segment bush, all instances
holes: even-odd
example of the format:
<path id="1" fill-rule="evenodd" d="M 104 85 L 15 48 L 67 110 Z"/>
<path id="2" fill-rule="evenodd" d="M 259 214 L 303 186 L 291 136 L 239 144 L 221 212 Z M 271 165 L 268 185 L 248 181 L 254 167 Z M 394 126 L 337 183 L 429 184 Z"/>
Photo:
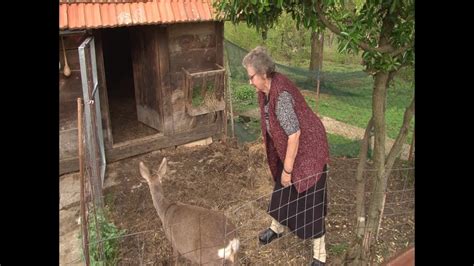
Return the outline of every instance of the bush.
<path id="1" fill-rule="evenodd" d="M 233 95 L 234 100 L 237 101 L 241 102 L 248 101 L 256 101 L 256 93 L 254 88 L 250 85 L 237 85 L 234 90 Z"/>
<path id="2" fill-rule="evenodd" d="M 120 237 L 125 234 L 125 230 L 120 230 L 112 223 L 107 220 L 102 212 L 97 212 L 97 216 L 95 220 L 91 215 L 89 218 L 88 226 L 89 246 L 89 251 L 90 261 L 91 265 L 116 265 L 119 246 Z M 96 230 L 96 219 L 99 226 L 98 227 L 101 233 L 102 244 L 104 253 L 104 257 L 101 261 L 100 256 L 98 238 Z M 82 231 L 79 237 L 82 238 Z"/>

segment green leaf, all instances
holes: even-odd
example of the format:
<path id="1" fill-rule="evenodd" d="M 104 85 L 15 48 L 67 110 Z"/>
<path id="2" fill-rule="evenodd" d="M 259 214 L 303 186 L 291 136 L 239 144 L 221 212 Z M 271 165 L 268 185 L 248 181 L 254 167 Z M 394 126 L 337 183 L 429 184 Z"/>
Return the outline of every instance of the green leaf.
<path id="1" fill-rule="evenodd" d="M 392 0 L 392 3 L 390 9 L 390 13 L 393 13 L 396 7 L 397 7 L 398 1 L 396 0 Z"/>

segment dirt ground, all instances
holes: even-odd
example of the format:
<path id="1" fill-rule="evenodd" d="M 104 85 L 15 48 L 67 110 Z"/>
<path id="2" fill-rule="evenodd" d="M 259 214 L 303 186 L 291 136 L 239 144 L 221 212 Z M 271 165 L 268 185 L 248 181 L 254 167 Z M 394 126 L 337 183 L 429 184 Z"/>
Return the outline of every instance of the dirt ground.
<path id="1" fill-rule="evenodd" d="M 109 164 L 106 177 L 118 180 L 118 184 L 105 189 L 104 194 L 106 204 L 111 220 L 121 229 L 126 229 L 126 236 L 120 239 L 119 264 L 139 264 L 168 265 L 173 259 L 171 245 L 166 238 L 158 216 L 154 208 L 148 186 L 139 175 L 138 164 L 141 159 L 152 171 L 156 172 L 163 157 L 168 158 L 168 170 L 163 184 L 165 196 L 172 201 L 178 201 L 224 212 L 237 226 L 241 244 L 239 264 L 251 265 L 276 264 L 307 265 L 312 259 L 312 246 L 309 240 L 303 241 L 287 231 L 284 236 L 266 246 L 260 246 L 257 237 L 258 233 L 269 226 L 270 218 L 266 212 L 273 185 L 261 142 L 239 145 L 234 142 L 226 144 L 214 143 L 208 146 L 188 148 L 180 147 L 154 152 Z M 328 180 L 329 200 L 326 241 L 328 254 L 327 262 L 330 266 L 343 264 L 342 254 L 351 241 L 355 214 L 355 170 L 357 166 L 357 159 L 331 158 Z M 397 163 L 389 179 L 385 210 L 377 243 L 375 261 L 379 263 L 414 242 L 414 184 L 412 171 Z M 368 171 L 367 177 L 372 175 L 373 171 Z"/>

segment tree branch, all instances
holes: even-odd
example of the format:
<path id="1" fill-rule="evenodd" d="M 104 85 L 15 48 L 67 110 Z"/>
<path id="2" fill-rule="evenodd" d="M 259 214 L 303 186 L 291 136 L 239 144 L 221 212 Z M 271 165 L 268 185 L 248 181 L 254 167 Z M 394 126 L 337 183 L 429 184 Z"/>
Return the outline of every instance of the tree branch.
<path id="1" fill-rule="evenodd" d="M 398 135 L 387 157 L 385 166 L 386 172 L 385 170 L 385 175 L 389 175 L 396 158 L 399 156 L 402 150 L 403 146 L 407 137 L 410 124 L 412 118 L 414 114 L 414 98 L 412 98 L 410 105 L 406 108 L 405 112 L 402 126 Z"/>
<path id="2" fill-rule="evenodd" d="M 335 25 L 328 20 L 323 11 L 321 5 L 321 1 L 318 1 L 316 5 L 316 12 L 320 21 L 329 29 L 336 34 L 342 36 L 342 31 Z M 374 48 L 369 45 L 368 43 L 364 42 L 360 42 L 356 44 L 365 51 L 370 52 L 390 53 L 395 52 L 395 49 L 389 44 L 383 45 L 379 47 Z"/>
<path id="3" fill-rule="evenodd" d="M 373 117 L 371 117 L 365 130 L 360 149 L 359 154 L 359 161 L 357 169 L 356 178 L 357 185 L 356 186 L 356 214 L 357 218 L 356 235 L 358 238 L 362 238 L 364 232 L 365 226 L 365 197 L 365 181 L 363 177 L 367 159 L 367 155 L 369 147 L 369 143 L 370 133 L 373 127 L 374 123 Z"/>
<path id="4" fill-rule="evenodd" d="M 401 47 L 397 49 L 390 53 L 392 54 L 389 55 L 393 56 L 393 57 L 398 55 L 401 54 L 409 49 L 413 46 L 411 42 L 409 45 L 402 47 Z"/>

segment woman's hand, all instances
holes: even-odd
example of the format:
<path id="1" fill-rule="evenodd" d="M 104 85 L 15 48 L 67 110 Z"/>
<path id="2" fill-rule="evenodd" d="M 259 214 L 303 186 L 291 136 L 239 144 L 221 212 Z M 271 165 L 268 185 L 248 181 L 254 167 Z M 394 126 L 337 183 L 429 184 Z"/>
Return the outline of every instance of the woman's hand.
<path id="1" fill-rule="evenodd" d="M 288 135 L 288 140 L 286 154 L 285 159 L 283 165 L 283 169 L 281 177 L 281 183 L 283 187 L 286 187 L 291 185 L 291 174 L 293 170 L 294 164 L 298 149 L 299 143 L 299 137 L 301 133 L 300 129 L 298 131 L 289 136 Z"/>
<path id="2" fill-rule="evenodd" d="M 284 171 L 282 171 L 281 179 L 281 183 L 283 187 L 287 187 L 291 185 L 291 174 L 288 174 Z"/>

